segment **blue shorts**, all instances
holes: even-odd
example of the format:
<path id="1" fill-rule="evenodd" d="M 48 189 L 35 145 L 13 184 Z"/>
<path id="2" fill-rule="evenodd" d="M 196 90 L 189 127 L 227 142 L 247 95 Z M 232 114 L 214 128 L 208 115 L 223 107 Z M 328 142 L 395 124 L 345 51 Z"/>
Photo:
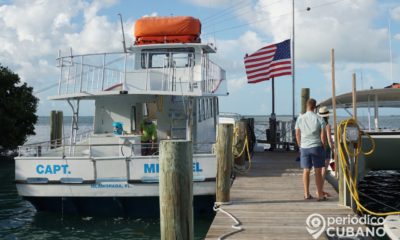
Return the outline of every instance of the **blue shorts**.
<path id="1" fill-rule="evenodd" d="M 325 151 L 323 147 L 319 146 L 320 147 L 305 148 L 301 148 L 300 151 L 301 152 L 300 159 L 300 163 L 301 167 L 307 169 L 311 169 L 312 167 L 317 168 L 321 168 L 325 166 Z"/>

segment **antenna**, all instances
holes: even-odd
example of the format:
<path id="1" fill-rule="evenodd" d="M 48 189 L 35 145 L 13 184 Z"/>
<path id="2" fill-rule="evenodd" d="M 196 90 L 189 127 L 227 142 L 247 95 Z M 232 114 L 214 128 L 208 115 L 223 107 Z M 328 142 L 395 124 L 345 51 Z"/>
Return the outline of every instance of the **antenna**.
<path id="1" fill-rule="evenodd" d="M 127 52 L 126 48 L 125 37 L 123 24 L 122 17 L 122 16 L 119 12 L 118 14 L 120 17 L 120 21 L 122 32 L 123 42 L 122 40 L 123 48 L 125 53 Z"/>

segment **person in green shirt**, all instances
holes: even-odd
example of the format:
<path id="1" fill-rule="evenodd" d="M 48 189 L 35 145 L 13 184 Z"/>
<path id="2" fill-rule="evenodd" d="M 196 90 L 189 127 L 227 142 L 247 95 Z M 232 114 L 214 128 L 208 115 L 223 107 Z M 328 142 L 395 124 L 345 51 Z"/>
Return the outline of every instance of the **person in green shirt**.
<path id="1" fill-rule="evenodd" d="M 141 123 L 140 128 L 141 131 L 142 155 L 151 155 L 155 152 L 155 148 L 154 143 L 158 142 L 157 141 L 157 130 L 156 126 L 153 122 L 149 117 L 145 117 Z"/>

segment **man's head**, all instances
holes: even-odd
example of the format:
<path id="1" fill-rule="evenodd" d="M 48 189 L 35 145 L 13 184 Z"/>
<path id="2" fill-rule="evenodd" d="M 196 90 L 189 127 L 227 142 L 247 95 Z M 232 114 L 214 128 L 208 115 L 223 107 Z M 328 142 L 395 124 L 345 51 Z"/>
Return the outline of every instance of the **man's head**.
<path id="1" fill-rule="evenodd" d="M 312 98 L 311 98 L 307 100 L 307 111 L 314 111 L 316 107 L 316 100 Z"/>
<path id="2" fill-rule="evenodd" d="M 144 123 L 147 124 L 151 124 L 152 122 L 151 118 L 149 116 L 145 116 L 144 119 Z"/>

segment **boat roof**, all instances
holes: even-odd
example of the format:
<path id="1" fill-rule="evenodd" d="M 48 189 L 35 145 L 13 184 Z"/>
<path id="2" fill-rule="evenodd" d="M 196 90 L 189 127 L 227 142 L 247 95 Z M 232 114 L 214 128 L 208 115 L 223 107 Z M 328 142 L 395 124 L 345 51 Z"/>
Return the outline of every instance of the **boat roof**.
<path id="1" fill-rule="evenodd" d="M 168 43 L 164 44 L 153 44 L 137 45 L 133 45 L 127 49 L 133 52 L 138 52 L 144 49 L 157 49 L 164 48 L 162 49 L 171 48 L 186 48 L 190 47 L 201 48 L 206 53 L 216 53 L 216 48 L 213 44 L 209 43 Z"/>
<path id="2" fill-rule="evenodd" d="M 356 95 L 357 105 L 358 108 L 363 107 L 371 107 L 375 106 L 375 96 L 377 97 L 378 103 L 378 107 L 385 107 L 400 108 L 400 89 L 396 88 L 384 88 L 382 89 L 372 89 L 356 91 Z M 352 92 L 349 92 L 336 96 L 336 108 L 348 108 L 352 107 Z M 332 109 L 332 98 L 319 102 L 319 106 L 325 106 Z"/>

